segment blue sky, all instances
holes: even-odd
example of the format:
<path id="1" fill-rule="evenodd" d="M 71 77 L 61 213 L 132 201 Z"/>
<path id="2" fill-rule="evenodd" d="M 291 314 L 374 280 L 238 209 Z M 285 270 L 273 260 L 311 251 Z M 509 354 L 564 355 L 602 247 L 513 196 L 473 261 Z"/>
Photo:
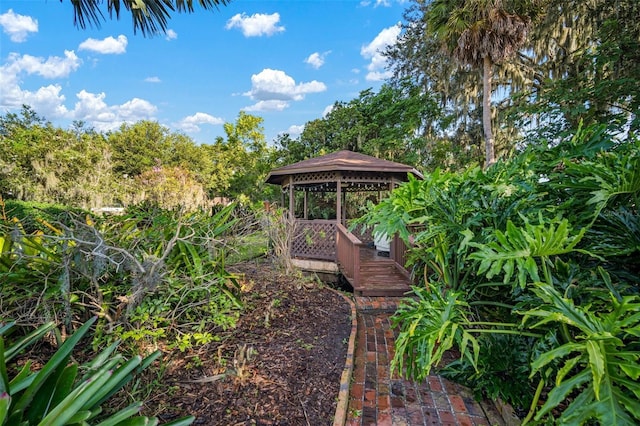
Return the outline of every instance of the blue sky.
<path id="1" fill-rule="evenodd" d="M 397 38 L 406 0 L 301 0 L 278 1 L 236 0 L 214 12 L 198 9 L 192 14 L 172 14 L 167 34 L 148 38 L 134 33 L 129 13 L 123 13 L 119 20 L 106 20 L 99 28 L 77 29 L 73 24 L 73 11 L 69 0 L 1 0 L 0 9 L 0 112 L 18 112 L 23 104 L 29 104 L 41 115 L 60 127 L 67 127 L 74 120 L 82 120 L 99 131 L 115 130 L 124 122 L 132 123 L 144 119 L 155 120 L 174 131 L 184 132 L 199 143 L 212 143 L 217 136 L 224 136 L 223 122 L 235 122 L 240 111 L 263 117 L 266 139 L 271 142 L 279 133 L 288 132 L 295 138 L 306 122 L 322 117 L 335 101 L 350 101 L 366 88 L 379 88 L 386 76 L 385 61 L 378 52 Z"/>

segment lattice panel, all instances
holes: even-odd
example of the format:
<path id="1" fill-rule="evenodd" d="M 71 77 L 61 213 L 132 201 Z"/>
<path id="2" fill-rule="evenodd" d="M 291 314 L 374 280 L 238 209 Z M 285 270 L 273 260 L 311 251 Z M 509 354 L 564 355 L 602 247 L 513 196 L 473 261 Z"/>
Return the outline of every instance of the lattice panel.
<path id="1" fill-rule="evenodd" d="M 342 175 L 342 180 L 349 182 L 389 182 L 390 178 L 387 174 L 381 173 L 372 173 L 353 171 L 344 171 Z"/>
<path id="2" fill-rule="evenodd" d="M 294 183 L 299 184 L 305 183 L 328 182 L 333 182 L 337 181 L 337 173 L 334 171 L 328 171 L 324 172 L 306 173 L 294 175 L 293 178 Z"/>
<path id="3" fill-rule="evenodd" d="M 361 242 L 366 243 L 373 242 L 374 240 L 372 233 L 373 231 L 373 227 L 366 227 L 363 232 L 361 224 L 351 231 L 351 233 L 357 237 Z M 349 228 L 350 230 L 350 225 Z"/>
<path id="4" fill-rule="evenodd" d="M 335 260 L 336 256 L 336 236 L 337 228 L 334 222 L 310 222 L 298 222 L 296 225 L 296 231 L 292 247 L 292 256 L 297 257 L 310 259 Z"/>

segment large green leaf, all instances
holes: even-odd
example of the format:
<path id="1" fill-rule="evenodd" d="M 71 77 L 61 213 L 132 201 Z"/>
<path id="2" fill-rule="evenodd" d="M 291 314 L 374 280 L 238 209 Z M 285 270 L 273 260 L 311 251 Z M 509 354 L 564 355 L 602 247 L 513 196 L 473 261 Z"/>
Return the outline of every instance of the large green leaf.
<path id="1" fill-rule="evenodd" d="M 87 332 L 97 318 L 93 317 L 79 328 L 76 332 L 67 339 L 37 374 L 33 381 L 16 402 L 15 406 L 11 406 L 11 421 L 18 423 L 23 419 L 25 412 L 33 400 L 36 394 L 43 385 L 49 376 L 54 373 L 59 366 L 65 364 L 75 346 Z"/>
<path id="2" fill-rule="evenodd" d="M 393 371 L 404 371 L 406 375 L 420 380 L 427 377 L 432 368 L 440 362 L 446 351 L 457 345 L 461 351 L 461 356 L 466 358 L 475 366 L 477 361 L 480 348 L 477 341 L 465 328 L 468 323 L 465 310 L 467 306 L 458 293 L 449 290 L 443 297 L 432 285 L 429 290 L 415 287 L 414 292 L 417 296 L 417 300 L 407 298 L 401 305 L 393 318 L 394 324 L 402 327 L 396 342 L 396 351 L 391 366 Z"/>
<path id="3" fill-rule="evenodd" d="M 548 220 L 539 215 L 539 223 L 534 225 L 524 218 L 524 227 L 517 227 L 510 219 L 507 223 L 506 232 L 495 230 L 494 240 L 486 243 L 469 242 L 470 245 L 477 248 L 476 252 L 470 254 L 469 258 L 480 261 L 478 274 L 486 274 L 487 280 L 504 271 L 504 282 L 508 283 L 511 279 L 514 270 L 518 269 L 518 284 L 522 289 L 527 283 L 526 276 L 530 277 L 532 282 L 540 282 L 539 267 L 535 259 L 540 259 L 541 263 L 550 257 L 562 255 L 574 251 L 586 231 L 584 228 L 573 235 L 568 220 L 555 217 Z"/>
<path id="4" fill-rule="evenodd" d="M 53 322 L 49 322 L 44 324 L 14 343 L 12 343 L 10 347 L 6 348 L 4 356 L 7 362 L 11 360 L 23 350 L 30 345 L 40 340 L 40 338 L 55 328 L 55 324 Z"/>
<path id="5" fill-rule="evenodd" d="M 543 306 L 524 312 L 524 321 L 534 318 L 541 318 L 532 328 L 545 326 L 552 321 L 570 326 L 567 337 L 573 340 L 539 355 L 532 363 L 532 376 L 550 365 L 558 365 L 556 381 L 546 401 L 535 416 L 539 421 L 572 395 L 571 402 L 557 421 L 564 423 L 583 424 L 596 419 L 600 424 L 631 424 L 640 421 L 640 384 L 637 380 L 640 374 L 640 347 L 636 344 L 630 344 L 629 338 L 640 325 L 640 317 L 638 313 L 640 298 L 636 296 L 627 296 L 620 301 L 612 294 L 609 312 L 592 312 L 590 307 L 576 306 L 573 301 L 564 297 L 550 285 L 538 283 L 533 290 L 543 302 Z M 571 354 L 572 358 L 562 364 L 562 359 Z"/>

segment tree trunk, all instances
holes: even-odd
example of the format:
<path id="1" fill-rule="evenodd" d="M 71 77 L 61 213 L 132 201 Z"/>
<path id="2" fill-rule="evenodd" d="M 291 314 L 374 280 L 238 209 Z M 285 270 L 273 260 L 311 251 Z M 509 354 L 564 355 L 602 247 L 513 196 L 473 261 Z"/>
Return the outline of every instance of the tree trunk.
<path id="1" fill-rule="evenodd" d="M 492 61 L 489 56 L 485 56 L 483 62 L 483 125 L 485 140 L 485 163 L 484 168 L 486 169 L 495 163 L 494 140 L 492 131 L 491 112 L 492 73 Z"/>

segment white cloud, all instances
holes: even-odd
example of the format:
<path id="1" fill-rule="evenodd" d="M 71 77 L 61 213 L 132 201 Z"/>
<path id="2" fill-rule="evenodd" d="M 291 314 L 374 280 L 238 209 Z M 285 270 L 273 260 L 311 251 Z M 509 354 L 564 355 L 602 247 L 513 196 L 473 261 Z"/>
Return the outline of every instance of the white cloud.
<path id="1" fill-rule="evenodd" d="M 224 119 L 216 117 L 206 113 L 198 112 L 193 115 L 186 117 L 175 126 L 187 132 L 199 132 L 200 130 L 199 125 L 204 124 L 215 125 L 219 125 L 224 124 Z"/>
<path id="2" fill-rule="evenodd" d="M 132 123 L 141 120 L 152 118 L 157 111 L 157 107 L 145 100 L 137 98 L 134 98 L 121 105 L 109 107 L 113 110 L 115 110 L 117 115 L 124 121 Z"/>
<path id="3" fill-rule="evenodd" d="M 28 36 L 31 32 L 35 33 L 38 32 L 38 21 L 28 16 L 16 14 L 11 8 L 5 13 L 0 15 L 0 26 L 2 26 L 4 32 L 9 36 L 10 40 L 17 43 L 26 41 Z"/>
<path id="4" fill-rule="evenodd" d="M 103 54 L 122 54 L 126 52 L 126 48 L 128 43 L 128 38 L 124 35 L 119 35 L 116 39 L 111 36 L 105 38 L 101 40 L 90 38 L 82 42 L 79 46 L 79 50 L 88 50 Z"/>
<path id="5" fill-rule="evenodd" d="M 251 112 L 277 111 L 281 111 L 289 107 L 289 102 L 281 100 L 262 100 L 248 107 L 243 108 L 244 111 Z"/>
<path id="6" fill-rule="evenodd" d="M 21 74 L 37 75 L 49 79 L 61 79 L 67 77 L 80 66 L 81 62 L 73 51 L 64 51 L 64 57 L 52 56 L 46 59 L 29 55 L 9 54 L 7 62 L 0 67 L 0 108 L 4 110 L 17 110 L 24 104 L 29 105 L 39 114 L 49 119 L 60 119 L 81 120 L 85 121 L 99 131 L 106 131 L 115 129 L 125 122 L 130 123 L 146 119 L 153 119 L 157 109 L 154 105 L 144 99 L 134 98 L 119 105 L 109 105 L 105 103 L 106 93 L 94 94 L 83 90 L 76 94 L 78 100 L 71 111 L 64 104 L 66 98 L 62 93 L 62 87 L 59 83 L 43 86 L 36 90 L 22 90 Z"/>
<path id="7" fill-rule="evenodd" d="M 297 138 L 303 131 L 305 127 L 305 125 L 292 125 L 287 129 L 286 133 L 288 133 L 291 138 Z"/>
<path id="8" fill-rule="evenodd" d="M 172 29 L 168 29 L 166 33 L 165 39 L 169 41 L 172 40 L 176 39 L 178 38 L 178 34 L 173 30 Z"/>
<path id="9" fill-rule="evenodd" d="M 14 76 L 17 82 L 17 77 L 20 73 L 24 72 L 28 74 L 36 74 L 49 79 L 68 77 L 73 71 L 77 70 L 81 63 L 81 61 L 73 51 L 64 51 L 64 58 L 57 56 L 51 56 L 46 59 L 25 54 L 21 56 L 16 53 L 10 53 L 8 57 L 7 63 L 0 68 L 0 73 Z"/>
<path id="10" fill-rule="evenodd" d="M 161 79 L 159 77 L 155 76 L 151 76 L 146 78 L 145 77 L 144 81 L 150 83 L 160 83 L 161 81 Z"/>
<path id="11" fill-rule="evenodd" d="M 305 59 L 304 62 L 310 65 L 315 69 L 319 69 L 320 67 L 324 65 L 326 56 L 331 52 L 329 51 L 322 53 L 315 52 Z"/>
<path id="12" fill-rule="evenodd" d="M 383 29 L 374 39 L 371 43 L 361 48 L 361 55 L 366 59 L 371 61 L 367 67 L 368 73 L 365 80 L 372 81 L 379 81 L 391 77 L 391 72 L 385 69 L 387 64 L 386 59 L 382 54 L 386 47 L 396 42 L 396 41 L 401 31 L 400 23 L 396 25 Z"/>
<path id="13" fill-rule="evenodd" d="M 67 111 L 63 104 L 65 96 L 61 94 L 62 88 L 59 84 L 43 86 L 34 91 L 24 90 L 20 87 L 21 83 L 21 74 L 34 74 L 48 79 L 65 78 L 79 67 L 81 62 L 73 51 L 65 51 L 65 57 L 52 56 L 46 59 L 29 55 L 20 55 L 16 53 L 10 53 L 5 64 L 0 67 L 0 107 L 8 110 L 20 108 L 24 104 L 29 105 L 42 115 L 48 118 L 64 117 Z"/>
<path id="14" fill-rule="evenodd" d="M 29 105 L 41 115 L 49 119 L 65 117 L 67 113 L 67 109 L 63 104 L 65 100 L 65 96 L 61 94 L 62 87 L 59 85 L 50 85 L 41 87 L 36 91 L 23 90 L 17 85 L 5 85 L 3 80 L 0 76 L 0 84 L 4 87 L 0 94 L 0 108 L 8 110 L 15 110 L 21 108 L 22 105 Z"/>
<path id="15" fill-rule="evenodd" d="M 134 98 L 120 105 L 114 105 L 110 106 L 104 101 L 106 97 L 106 93 L 95 94 L 82 90 L 76 95 L 78 99 L 73 110 L 69 112 L 67 118 L 86 121 L 98 131 L 105 131 L 114 130 L 124 123 L 134 123 L 141 120 L 148 120 L 153 119 L 157 109 L 154 105 L 147 101 L 139 98 Z"/>
<path id="16" fill-rule="evenodd" d="M 380 6 L 385 7 L 389 7 L 393 4 L 393 0 L 375 0 L 373 3 L 373 7 L 378 7 Z M 363 0 L 360 2 L 360 6 L 366 7 L 371 5 L 373 1 L 367 0 Z M 406 0 L 397 0 L 397 3 L 402 4 L 406 3 L 408 1 Z"/>
<path id="17" fill-rule="evenodd" d="M 244 13 L 240 14 L 237 14 L 227 21 L 225 29 L 240 28 L 245 37 L 265 36 L 271 36 L 276 33 L 285 31 L 285 27 L 277 25 L 280 19 L 280 15 L 276 13 L 270 15 L 262 14 L 254 14 L 249 16 Z"/>
<path id="18" fill-rule="evenodd" d="M 252 89 L 248 92 L 244 93 L 245 96 L 249 96 L 252 100 L 263 101 L 298 101 L 303 100 L 306 94 L 323 92 L 327 89 L 325 84 L 315 80 L 305 83 L 296 83 L 294 79 L 281 70 L 275 70 L 266 68 L 258 74 L 251 75 Z"/>

